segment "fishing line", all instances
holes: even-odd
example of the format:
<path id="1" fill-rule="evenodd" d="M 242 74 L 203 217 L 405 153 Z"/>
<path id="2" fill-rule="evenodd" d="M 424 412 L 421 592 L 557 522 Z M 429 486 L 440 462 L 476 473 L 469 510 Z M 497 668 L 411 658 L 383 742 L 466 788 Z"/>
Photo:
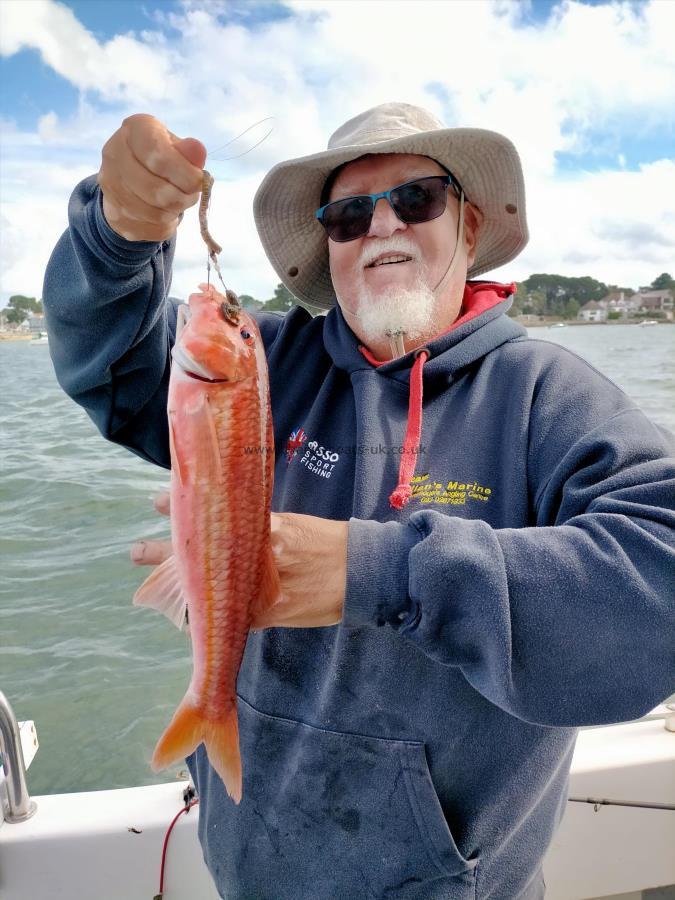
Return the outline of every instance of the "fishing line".
<path id="1" fill-rule="evenodd" d="M 166 346 L 169 363 L 169 370 L 171 370 L 172 364 L 172 351 L 168 315 L 168 289 L 166 283 L 163 250 L 164 241 L 160 242 L 159 255 L 163 289 L 162 300 L 162 310 L 166 339 Z"/>
<path id="2" fill-rule="evenodd" d="M 229 161 L 240 158 L 250 152 L 264 142 L 271 134 L 274 129 L 273 125 L 266 134 L 250 148 L 242 153 L 230 157 L 220 158 L 213 154 L 219 153 L 237 140 L 242 137 L 252 129 L 266 121 L 274 121 L 275 117 L 270 116 L 262 119 L 250 126 L 241 133 L 213 151 L 208 153 L 209 158 L 219 162 Z"/>

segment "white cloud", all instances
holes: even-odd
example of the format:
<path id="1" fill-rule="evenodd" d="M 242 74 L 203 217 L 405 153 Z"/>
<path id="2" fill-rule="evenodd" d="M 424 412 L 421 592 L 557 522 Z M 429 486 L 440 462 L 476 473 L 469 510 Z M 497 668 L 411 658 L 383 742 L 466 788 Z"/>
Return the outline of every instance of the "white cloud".
<path id="1" fill-rule="evenodd" d="M 68 194 L 79 178 L 98 170 L 101 146 L 127 114 L 150 111 L 179 135 L 199 137 L 213 151 L 259 120 L 274 115 L 274 133 L 252 152 L 229 162 L 208 161 L 218 180 L 211 211 L 213 233 L 224 245 L 223 266 L 235 290 L 270 297 L 277 279 L 259 247 L 251 212 L 252 195 L 266 171 L 278 161 L 323 150 L 330 133 L 348 118 L 377 103 L 395 99 L 422 105 L 451 125 L 485 127 L 507 134 L 518 147 L 525 168 L 531 241 L 521 257 L 494 275 L 509 280 L 537 271 L 586 274 L 636 287 L 675 267 L 673 220 L 666 198 L 674 196 L 672 158 L 636 166 L 627 144 L 637 137 L 668 143 L 675 131 L 675 73 L 670 45 L 675 28 L 675 2 L 585 4 L 564 1 L 555 8 L 545 26 L 527 20 L 529 4 L 485 0 L 360 2 L 352 0 L 288 0 L 289 17 L 252 25 L 249 4 L 189 1 L 177 12 L 158 11 L 153 29 L 103 42 L 87 31 L 68 8 L 51 0 L 2 0 L 0 52 L 8 56 L 24 47 L 38 50 L 46 64 L 81 90 L 80 106 L 71 116 L 44 114 L 30 133 L 3 127 L 2 205 L 12 229 L 11 265 L 3 261 L 3 295 L 19 290 L 39 293 L 44 265 L 65 222 Z M 172 291 L 185 297 L 205 274 L 195 215 L 190 212 L 181 227 Z M 239 154 L 265 134 L 263 124 L 215 156 Z M 608 160 L 603 171 L 572 170 L 573 154 Z M 568 154 L 564 173 L 558 164 L 561 153 Z"/>
<path id="2" fill-rule="evenodd" d="M 581 173 L 573 178 L 535 181 L 528 190 L 528 214 L 532 224 L 530 243 L 516 260 L 494 273 L 505 280 L 519 280 L 534 272 L 553 272 L 574 276 L 591 275 L 602 281 L 634 288 L 649 283 L 661 272 L 675 270 L 675 217 L 672 212 L 672 199 L 675 195 L 675 160 L 663 160 L 640 166 L 637 171 L 607 171 L 595 173 Z"/>
<path id="3" fill-rule="evenodd" d="M 173 80 L 169 57 L 161 43 L 154 47 L 152 36 L 146 33 L 144 41 L 122 34 L 105 43 L 100 43 L 79 21 L 69 8 L 52 0 L 3 0 L 1 6 L 0 55 L 9 56 L 25 48 L 38 50 L 45 64 L 77 88 L 96 91 L 102 98 L 109 100 L 134 99 L 141 102 L 152 102 L 166 96 Z"/>

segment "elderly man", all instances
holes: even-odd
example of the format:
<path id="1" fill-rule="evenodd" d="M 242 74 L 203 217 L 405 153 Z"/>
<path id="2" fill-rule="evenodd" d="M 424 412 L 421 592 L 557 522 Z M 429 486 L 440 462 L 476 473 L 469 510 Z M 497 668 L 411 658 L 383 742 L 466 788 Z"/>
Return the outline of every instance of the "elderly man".
<path id="1" fill-rule="evenodd" d="M 261 631 L 250 635 L 238 681 L 240 742 L 247 780 L 241 805 L 232 804 L 201 747 L 188 760 L 200 798 L 200 838 L 207 864 L 222 897 L 255 900 L 541 898 L 544 894 L 541 862 L 563 813 L 577 726 L 639 718 L 673 690 L 673 604 L 668 582 L 674 539 L 672 443 L 622 392 L 582 360 L 554 344 L 532 340 L 506 314 L 514 287 L 475 280 L 477 275 L 512 259 L 527 242 L 522 174 L 517 153 L 506 137 L 477 129 L 446 129 L 425 110 L 393 102 L 358 115 L 334 134 L 326 151 L 277 165 L 265 178 L 255 198 L 255 217 L 265 251 L 282 281 L 302 302 L 331 311 L 315 319 L 299 304 L 286 317 L 257 313 L 269 365 L 276 447 L 273 535 L 284 595 Z M 165 404 L 177 304 L 166 299 L 175 232 L 182 211 L 196 201 L 206 154 L 197 140 L 179 140 L 150 116 L 132 116 L 105 146 L 100 174 L 79 184 L 70 204 L 70 226 L 54 252 L 46 276 L 44 299 L 56 372 L 66 392 L 83 405 L 106 436 L 159 465 L 169 466 Z M 160 562 L 165 548 L 148 542 L 143 563 Z"/>

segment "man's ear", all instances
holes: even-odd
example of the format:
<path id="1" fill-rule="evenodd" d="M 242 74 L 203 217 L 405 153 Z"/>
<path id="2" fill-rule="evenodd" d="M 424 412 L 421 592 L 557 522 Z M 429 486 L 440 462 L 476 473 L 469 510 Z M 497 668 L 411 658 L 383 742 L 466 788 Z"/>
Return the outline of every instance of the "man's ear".
<path id="1" fill-rule="evenodd" d="M 483 222 L 483 215 L 479 209 L 470 203 L 466 202 L 464 210 L 464 235 L 465 245 L 467 252 L 467 263 L 469 268 L 473 264 L 475 257 L 476 249 L 481 226 Z"/>

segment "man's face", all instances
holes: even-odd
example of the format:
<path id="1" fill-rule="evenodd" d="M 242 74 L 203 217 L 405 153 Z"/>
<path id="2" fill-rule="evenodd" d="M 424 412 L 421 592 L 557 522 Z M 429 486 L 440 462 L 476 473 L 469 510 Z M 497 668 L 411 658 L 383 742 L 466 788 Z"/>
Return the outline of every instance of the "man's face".
<path id="1" fill-rule="evenodd" d="M 391 357 L 386 331 L 398 328 L 407 331 L 406 352 L 447 328 L 457 317 L 461 304 L 467 268 L 473 259 L 474 233 L 468 220 L 465 226 L 465 241 L 461 242 L 454 274 L 436 298 L 433 291 L 445 274 L 455 249 L 460 202 L 449 188 L 446 209 L 441 216 L 428 222 L 412 225 L 401 222 L 385 198 L 377 202 L 368 235 L 348 242 L 338 243 L 328 238 L 329 261 L 334 289 L 346 320 L 354 332 L 381 360 Z M 339 172 L 331 191 L 330 201 L 355 195 L 381 192 L 420 177 L 447 174 L 436 162 L 424 156 L 403 154 L 368 155 L 352 162 Z M 379 259 L 393 254 L 411 257 L 408 261 L 372 265 Z"/>

